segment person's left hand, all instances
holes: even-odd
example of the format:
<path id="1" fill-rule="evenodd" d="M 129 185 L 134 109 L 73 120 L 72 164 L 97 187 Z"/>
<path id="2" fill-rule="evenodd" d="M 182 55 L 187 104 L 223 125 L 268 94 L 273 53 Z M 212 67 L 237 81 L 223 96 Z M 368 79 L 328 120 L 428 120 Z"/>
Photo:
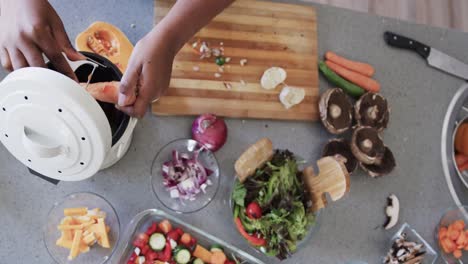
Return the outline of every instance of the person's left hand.
<path id="1" fill-rule="evenodd" d="M 117 108 L 131 116 L 141 118 L 145 115 L 149 104 L 163 95 L 168 87 L 172 70 L 172 65 L 176 52 L 176 45 L 167 39 L 164 34 L 156 30 L 154 30 L 149 33 L 136 44 L 129 61 L 127 69 L 121 81 L 119 97 Z"/>

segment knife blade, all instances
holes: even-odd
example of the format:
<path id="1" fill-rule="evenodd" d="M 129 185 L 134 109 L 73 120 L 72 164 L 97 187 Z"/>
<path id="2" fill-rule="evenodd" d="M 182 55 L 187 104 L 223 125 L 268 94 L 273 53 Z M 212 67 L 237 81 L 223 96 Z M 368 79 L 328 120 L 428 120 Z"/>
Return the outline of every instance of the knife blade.
<path id="1" fill-rule="evenodd" d="M 404 36 L 388 31 L 384 33 L 384 39 L 387 44 L 394 47 L 411 50 L 417 53 L 426 60 L 429 65 L 433 67 L 468 81 L 468 65 L 453 57 L 441 51 L 422 43 Z"/>

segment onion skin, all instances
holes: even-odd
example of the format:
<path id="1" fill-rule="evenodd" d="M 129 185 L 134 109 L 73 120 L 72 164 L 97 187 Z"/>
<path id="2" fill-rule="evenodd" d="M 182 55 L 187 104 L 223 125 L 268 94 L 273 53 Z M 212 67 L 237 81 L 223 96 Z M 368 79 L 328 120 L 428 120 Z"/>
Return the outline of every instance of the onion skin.
<path id="1" fill-rule="evenodd" d="M 227 139 L 227 127 L 223 119 L 218 117 L 213 114 L 202 114 L 201 116 L 197 117 L 194 121 L 192 125 L 192 139 L 193 139 L 203 144 L 205 147 L 214 152 L 220 149 L 225 143 Z"/>

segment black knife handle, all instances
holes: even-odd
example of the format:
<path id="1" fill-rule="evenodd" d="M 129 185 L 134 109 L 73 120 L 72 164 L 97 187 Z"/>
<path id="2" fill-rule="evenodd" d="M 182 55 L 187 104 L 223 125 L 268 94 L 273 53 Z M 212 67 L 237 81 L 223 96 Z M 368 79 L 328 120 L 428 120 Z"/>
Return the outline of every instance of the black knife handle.
<path id="1" fill-rule="evenodd" d="M 388 31 L 384 33 L 384 39 L 387 44 L 394 47 L 405 49 L 412 50 L 416 52 L 425 59 L 427 59 L 430 53 L 431 48 L 428 46 L 424 44 L 409 38 Z"/>

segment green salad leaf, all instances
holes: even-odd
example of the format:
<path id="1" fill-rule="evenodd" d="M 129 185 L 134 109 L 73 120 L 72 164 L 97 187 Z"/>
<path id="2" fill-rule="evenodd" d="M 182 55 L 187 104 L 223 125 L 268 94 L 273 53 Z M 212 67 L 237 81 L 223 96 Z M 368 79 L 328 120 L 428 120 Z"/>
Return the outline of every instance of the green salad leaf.
<path id="1" fill-rule="evenodd" d="M 309 226 L 314 223 L 314 215 L 310 212 L 309 208 L 311 204 L 302 179 L 302 172 L 299 171 L 297 162 L 292 153 L 287 150 L 277 150 L 271 160 L 261 168 L 256 170 L 255 174 L 247 179 L 244 183 L 237 182 L 232 197 L 235 203 L 235 215 L 238 215 L 246 231 L 252 233 L 260 233 L 262 237 L 266 239 L 267 243 L 265 250 L 266 254 L 278 257 L 280 259 L 285 259 L 297 250 L 297 243 L 304 238 L 308 231 Z M 252 219 L 248 218 L 245 211 L 245 206 L 252 202 L 257 202 L 260 206 L 262 210 L 262 216 L 258 219 Z"/>

